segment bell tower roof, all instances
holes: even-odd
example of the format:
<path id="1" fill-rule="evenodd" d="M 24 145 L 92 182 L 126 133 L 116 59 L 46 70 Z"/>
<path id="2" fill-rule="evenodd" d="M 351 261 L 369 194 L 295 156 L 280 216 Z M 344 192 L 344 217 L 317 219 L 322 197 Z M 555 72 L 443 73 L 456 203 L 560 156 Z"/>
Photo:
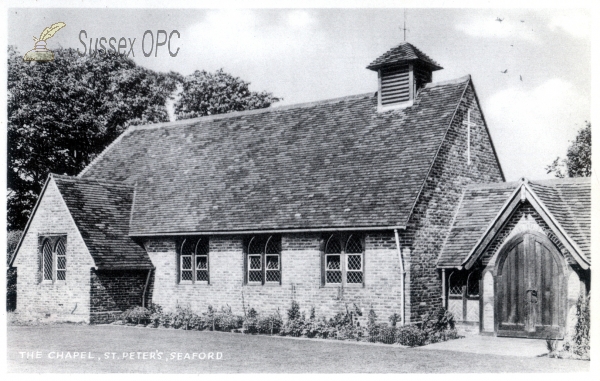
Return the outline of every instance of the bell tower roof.
<path id="1" fill-rule="evenodd" d="M 367 66 L 367 69 L 376 71 L 380 69 L 401 64 L 418 62 L 427 67 L 432 71 L 443 69 L 439 64 L 408 42 L 402 42 L 382 55 Z"/>

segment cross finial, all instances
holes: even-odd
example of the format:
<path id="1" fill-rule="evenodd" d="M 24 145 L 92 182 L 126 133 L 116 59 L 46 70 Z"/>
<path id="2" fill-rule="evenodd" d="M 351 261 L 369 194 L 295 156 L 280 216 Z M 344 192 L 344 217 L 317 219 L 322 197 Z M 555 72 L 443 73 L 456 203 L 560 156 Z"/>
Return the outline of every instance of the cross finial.
<path id="1" fill-rule="evenodd" d="M 406 41 L 406 31 L 408 31 L 408 29 L 406 27 L 406 9 L 404 9 L 404 14 L 403 27 L 399 29 L 403 31 L 403 41 Z"/>

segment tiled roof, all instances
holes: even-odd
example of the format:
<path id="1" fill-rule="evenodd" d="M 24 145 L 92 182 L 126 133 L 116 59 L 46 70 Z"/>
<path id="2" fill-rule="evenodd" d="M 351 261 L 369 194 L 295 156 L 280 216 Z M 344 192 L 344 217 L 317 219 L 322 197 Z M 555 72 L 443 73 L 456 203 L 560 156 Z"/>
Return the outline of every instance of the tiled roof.
<path id="1" fill-rule="evenodd" d="M 456 266 L 460 266 L 467 255 L 473 248 L 497 215 L 504 204 L 515 190 L 519 184 L 518 182 L 510 182 L 508 183 L 499 183 L 480 185 L 473 185 L 469 186 L 464 190 L 459 208 L 454 218 L 454 222 L 438 259 L 438 266 L 443 267 Z"/>
<path id="2" fill-rule="evenodd" d="M 97 267 L 104 269 L 119 269 L 130 268 L 149 269 L 153 267 L 151 262 L 145 250 L 128 236 L 130 215 L 134 192 L 133 186 L 117 182 L 92 179 L 84 179 L 75 177 L 52 175 L 58 188 Z"/>
<path id="3" fill-rule="evenodd" d="M 429 84 L 421 90 L 413 106 L 400 110 L 377 112 L 377 95 L 372 93 L 304 105 L 273 108 L 206 117 L 129 130 L 94 163 L 80 175 L 86 178 L 105 178 L 137 185 L 130 230 L 130 235 L 151 235 L 163 233 L 202 232 L 319 228 L 404 226 L 456 109 L 470 81 L 469 77 L 441 84 Z"/>
<path id="4" fill-rule="evenodd" d="M 367 69 L 376 70 L 383 67 L 392 65 L 401 62 L 419 60 L 431 67 L 433 71 L 443 69 L 440 65 L 428 56 L 411 44 L 407 42 L 403 42 L 385 53 L 367 66 Z"/>
<path id="5" fill-rule="evenodd" d="M 542 202 L 556 219 L 569 236 L 574 240 L 584 253 L 588 260 L 591 260 L 591 183 L 590 178 L 572 178 L 568 179 L 541 181 L 530 181 L 529 185 Z"/>
<path id="6" fill-rule="evenodd" d="M 443 267 L 460 266 L 496 217 L 513 192 L 520 186 L 520 182 L 478 185 L 470 185 L 465 189 L 460 206 L 455 216 L 453 224 L 438 260 L 438 266 Z M 528 182 L 530 188 L 573 241 L 577 243 L 589 260 L 590 256 L 591 228 L 591 183 L 589 178 L 566 178 L 560 179 L 533 181 Z"/>

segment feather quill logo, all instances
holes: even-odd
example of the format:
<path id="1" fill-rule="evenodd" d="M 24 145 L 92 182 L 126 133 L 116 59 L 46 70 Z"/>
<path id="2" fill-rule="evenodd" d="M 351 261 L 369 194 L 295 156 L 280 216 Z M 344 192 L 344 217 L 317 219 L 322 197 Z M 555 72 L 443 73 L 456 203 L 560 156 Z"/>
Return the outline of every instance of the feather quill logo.
<path id="1" fill-rule="evenodd" d="M 46 48 L 46 44 L 47 45 L 46 41 L 52 37 L 61 29 L 67 25 L 63 22 L 57 22 L 48 27 L 45 28 L 40 35 L 39 38 L 34 36 L 33 38 L 35 42 L 34 48 L 26 53 L 24 57 L 24 61 L 31 61 L 46 62 L 54 60 L 54 53 Z"/>

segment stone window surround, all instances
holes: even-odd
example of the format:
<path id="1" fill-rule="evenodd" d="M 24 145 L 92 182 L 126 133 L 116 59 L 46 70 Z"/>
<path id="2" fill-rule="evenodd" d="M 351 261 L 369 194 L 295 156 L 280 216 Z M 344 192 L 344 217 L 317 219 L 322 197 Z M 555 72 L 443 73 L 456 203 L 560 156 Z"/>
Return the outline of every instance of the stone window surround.
<path id="1" fill-rule="evenodd" d="M 39 247 L 38 254 L 40 257 L 39 279 L 41 284 L 47 284 L 66 283 L 67 275 L 67 234 L 63 233 L 64 234 L 39 234 L 38 237 Z M 45 261 L 44 248 L 46 244 L 49 244 L 51 250 L 52 260 L 51 279 L 47 279 L 45 276 Z M 63 268 L 58 268 L 58 257 L 60 256 L 65 258 Z M 64 249 L 64 254 L 58 256 L 58 247 L 61 242 Z M 64 271 L 64 279 L 58 279 L 58 271 Z"/>

